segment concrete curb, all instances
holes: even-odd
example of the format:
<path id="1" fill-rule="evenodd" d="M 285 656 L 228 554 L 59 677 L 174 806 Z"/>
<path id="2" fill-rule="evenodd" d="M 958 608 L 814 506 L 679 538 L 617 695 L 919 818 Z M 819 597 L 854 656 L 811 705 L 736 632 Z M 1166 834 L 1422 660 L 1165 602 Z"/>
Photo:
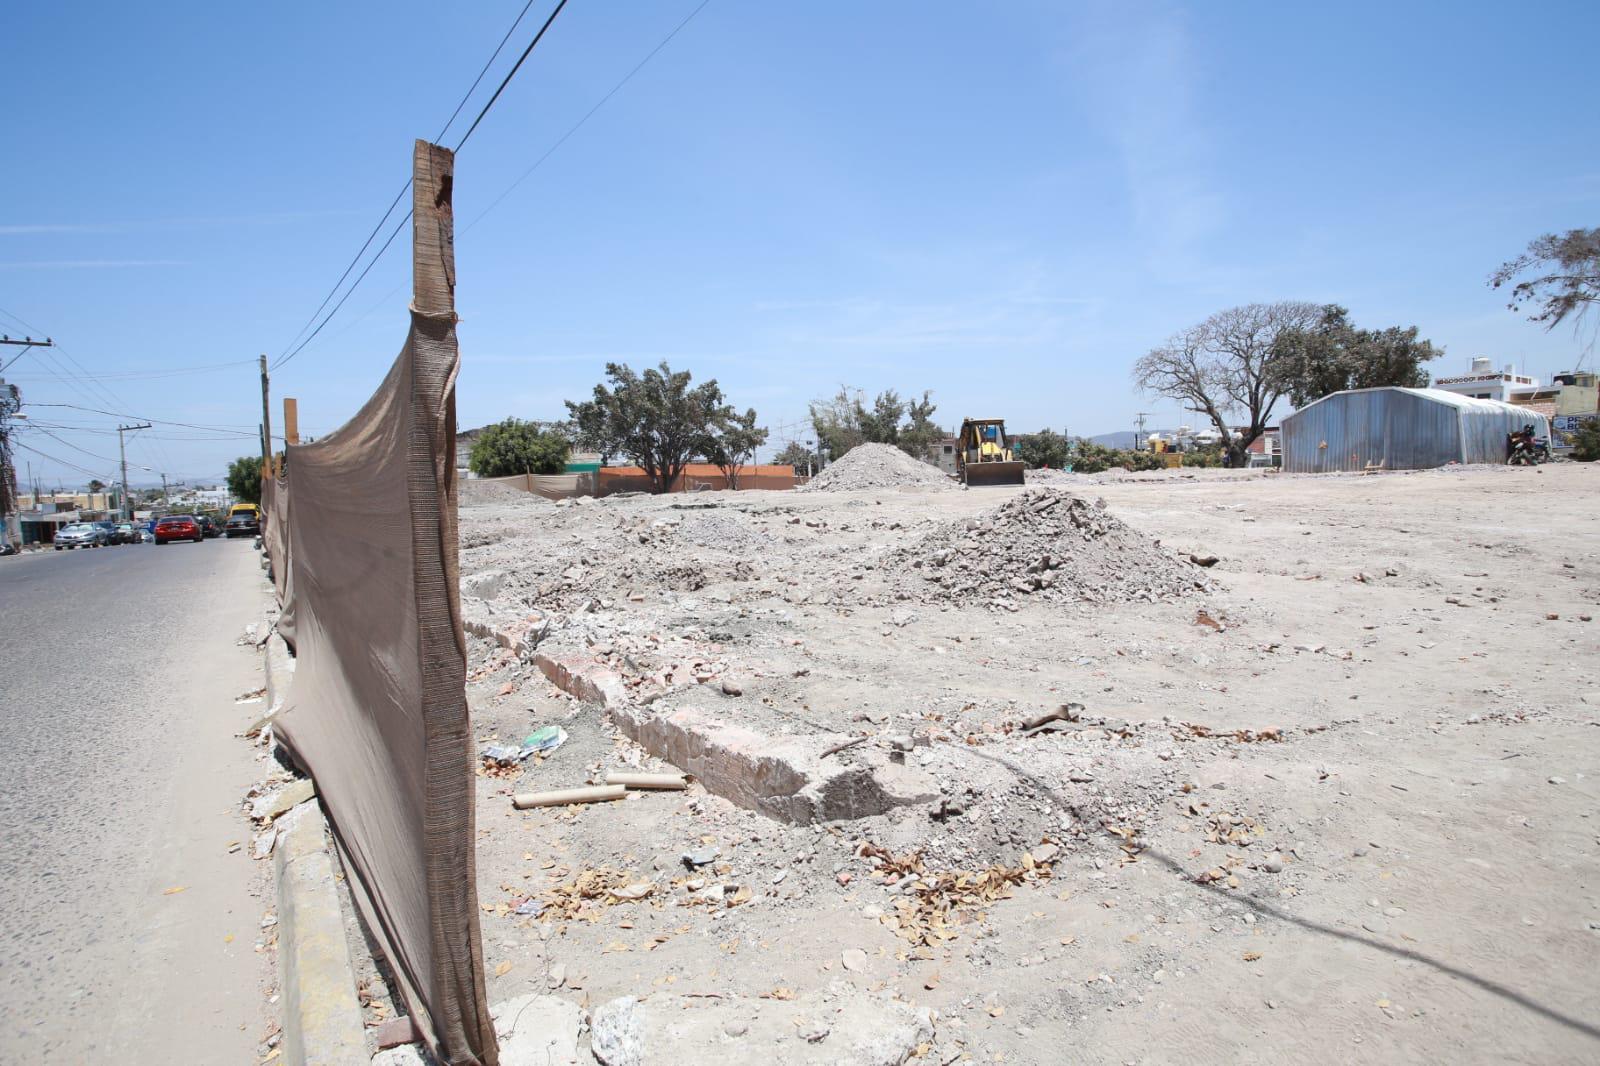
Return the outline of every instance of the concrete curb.
<path id="1" fill-rule="evenodd" d="M 365 1066 L 370 1060 L 334 879 L 333 864 L 325 846 L 326 824 L 316 800 L 301 804 L 278 821 L 279 833 L 274 856 L 277 890 L 280 970 L 283 1011 L 283 1061 L 290 1066 Z"/>
<path id="2" fill-rule="evenodd" d="M 357 997 L 354 968 L 349 953 L 335 880 L 333 859 L 328 850 L 326 822 L 317 800 L 311 799 L 279 818 L 273 858 L 277 900 L 278 949 L 283 1016 L 282 1062 L 287 1066 L 364 1066 L 370 1062 L 362 1013 Z M 282 638 L 274 631 L 264 645 L 268 714 L 275 715 L 281 708 L 293 676 L 294 663 Z"/>

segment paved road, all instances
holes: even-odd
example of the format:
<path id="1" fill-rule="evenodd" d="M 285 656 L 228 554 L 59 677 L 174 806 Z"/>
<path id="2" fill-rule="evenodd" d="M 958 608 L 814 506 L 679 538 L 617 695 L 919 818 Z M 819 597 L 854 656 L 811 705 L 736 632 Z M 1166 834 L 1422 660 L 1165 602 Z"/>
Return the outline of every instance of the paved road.
<path id="1" fill-rule="evenodd" d="M 250 542 L 213 540 L 200 544 L 122 546 L 0 559 L 0 1062 L 251 1062 L 268 1017 L 262 987 L 272 976 L 254 948 L 263 911 L 263 865 L 248 859 L 249 829 L 238 808 L 245 789 L 262 772 L 251 748 L 235 736 L 265 705 L 237 705 L 234 698 L 263 684 L 259 653 L 234 645 L 247 624 L 260 618 L 265 586 Z M 246 846 L 229 855 L 232 840 Z"/>

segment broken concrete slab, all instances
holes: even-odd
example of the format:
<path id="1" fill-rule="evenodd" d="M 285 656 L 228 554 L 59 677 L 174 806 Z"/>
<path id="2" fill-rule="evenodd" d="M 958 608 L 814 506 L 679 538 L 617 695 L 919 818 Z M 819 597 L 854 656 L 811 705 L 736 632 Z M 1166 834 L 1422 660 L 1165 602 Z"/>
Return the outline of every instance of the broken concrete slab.
<path id="1" fill-rule="evenodd" d="M 490 1010 L 499 1044 L 499 1066 L 575 1066 L 579 1061 L 578 1041 L 582 1024 L 582 1012 L 576 1004 L 556 996 L 529 994 L 492 1005 Z"/>
<path id="2" fill-rule="evenodd" d="M 371 1058 L 371 1066 L 437 1066 L 436 1061 L 418 1045 L 406 1044 L 380 1051 Z"/>
<path id="3" fill-rule="evenodd" d="M 676 996 L 626 997 L 604 1003 L 594 1012 L 590 1050 L 603 1066 L 657 1066 L 702 1061 L 766 1062 L 788 1066 L 901 1066 L 934 1037 L 935 1015 L 931 1010 L 886 997 L 862 995 L 849 982 L 836 982 L 824 992 L 788 1001 L 732 996 L 716 999 Z"/>
<path id="4" fill-rule="evenodd" d="M 553 685 L 581 700 L 609 707 L 618 706 L 627 701 L 627 691 L 621 676 L 590 657 L 581 654 L 560 656 L 539 652 L 533 656 L 534 664 Z"/>
<path id="5" fill-rule="evenodd" d="M 251 816 L 257 820 L 273 821 L 307 800 L 316 795 L 315 784 L 310 778 L 302 778 L 294 781 L 279 790 L 257 797 L 251 808 Z"/>
<path id="6" fill-rule="evenodd" d="M 800 824 L 867 817 L 885 813 L 892 808 L 936 800 L 940 793 L 934 781 L 923 772 L 891 761 L 882 753 L 862 748 L 858 761 L 823 760 L 823 753 L 850 738 L 835 734 L 774 738 L 722 721 L 698 708 L 688 707 L 658 712 L 648 707 L 613 706 L 612 717 L 622 731 L 654 755 L 695 776 L 707 791 L 781 821 Z"/>
<path id="7" fill-rule="evenodd" d="M 526 658 L 549 631 L 549 622 L 543 613 L 518 604 L 482 599 L 476 596 L 462 596 L 462 626 L 468 633 L 486 640 L 491 640 L 522 658 Z"/>

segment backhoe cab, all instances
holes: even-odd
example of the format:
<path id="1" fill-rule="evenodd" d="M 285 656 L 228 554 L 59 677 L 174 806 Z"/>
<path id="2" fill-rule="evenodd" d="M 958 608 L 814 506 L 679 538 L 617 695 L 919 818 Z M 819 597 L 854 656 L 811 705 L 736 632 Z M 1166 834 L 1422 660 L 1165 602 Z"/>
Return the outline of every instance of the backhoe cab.
<path id="1" fill-rule="evenodd" d="M 963 421 L 956 457 L 957 472 L 960 479 L 965 485 L 1024 485 L 1024 464 L 1014 454 L 1001 419 L 969 419 Z"/>

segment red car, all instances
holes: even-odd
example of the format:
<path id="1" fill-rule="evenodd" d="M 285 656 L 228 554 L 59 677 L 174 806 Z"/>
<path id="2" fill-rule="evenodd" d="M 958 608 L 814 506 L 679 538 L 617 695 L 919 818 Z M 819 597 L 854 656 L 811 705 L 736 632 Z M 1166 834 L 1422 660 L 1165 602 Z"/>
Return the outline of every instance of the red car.
<path id="1" fill-rule="evenodd" d="M 160 518 L 156 523 L 154 531 L 155 542 L 158 546 L 176 540 L 190 540 L 203 543 L 204 533 L 203 528 L 194 517 L 186 515 L 177 515 Z"/>

